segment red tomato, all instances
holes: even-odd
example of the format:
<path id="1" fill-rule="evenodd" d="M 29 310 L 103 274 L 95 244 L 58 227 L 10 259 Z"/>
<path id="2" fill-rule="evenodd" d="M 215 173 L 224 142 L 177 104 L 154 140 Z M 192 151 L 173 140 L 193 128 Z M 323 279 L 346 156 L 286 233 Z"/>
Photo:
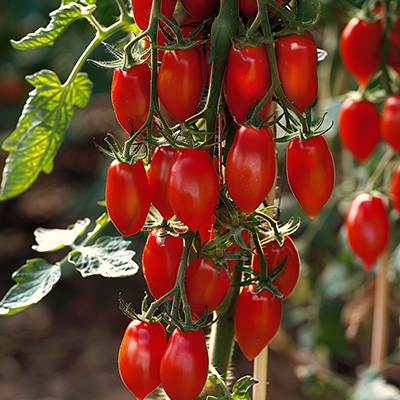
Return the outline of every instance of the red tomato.
<path id="1" fill-rule="evenodd" d="M 236 49 L 232 46 L 229 52 L 223 83 L 223 87 L 226 103 L 231 115 L 240 123 L 246 123 L 246 114 L 254 108 L 263 98 L 271 86 L 271 77 L 269 61 L 266 45 L 262 44 L 257 48 L 247 46 L 240 49 Z M 265 116 L 271 101 L 271 97 L 267 102 L 258 116 L 260 118 Z"/>
<path id="2" fill-rule="evenodd" d="M 151 13 L 151 9 L 153 4 L 153 0 L 132 0 L 132 4 L 133 14 L 135 21 L 138 27 L 143 31 L 147 29 L 148 27 Z M 167 17 L 172 16 L 177 2 L 177 0 L 161 0 L 161 11 L 163 15 Z"/>
<path id="3" fill-rule="evenodd" d="M 303 141 L 297 138 L 290 141 L 287 148 L 287 175 L 290 187 L 292 192 L 303 209 L 309 216 L 312 219 L 316 216 L 331 196 L 333 190 L 335 178 L 335 171 L 333 159 L 326 140 L 323 136 L 316 136 Z"/>
<path id="4" fill-rule="evenodd" d="M 381 19 L 371 23 L 354 17 L 348 23 L 341 34 L 340 43 L 340 52 L 343 64 L 346 68 L 355 78 L 360 86 L 366 86 L 370 78 L 377 68 L 381 59 L 382 37 L 382 26 Z"/>
<path id="5" fill-rule="evenodd" d="M 169 172 L 173 157 L 175 153 L 175 149 L 169 146 L 165 147 L 158 146 L 154 151 L 150 165 L 147 171 L 147 176 L 150 189 L 150 197 L 152 203 L 162 215 L 164 219 L 168 220 L 172 218 L 174 214 L 167 195 L 167 184 Z"/>
<path id="6" fill-rule="evenodd" d="M 386 207 L 385 203 L 381 197 L 376 197 L 370 194 L 364 193 L 357 196 L 351 203 L 345 219 L 345 230 L 347 239 L 351 249 L 357 255 L 363 260 L 365 270 L 370 270 L 377 257 L 383 252 L 389 241 L 389 234 L 390 230 Z"/>
<path id="7" fill-rule="evenodd" d="M 170 338 L 161 362 L 160 371 L 161 382 L 164 389 L 171 400 L 194 400 L 200 393 L 206 383 L 208 372 L 208 353 L 204 334 L 202 330 L 194 331 L 189 331 L 184 333 L 176 327 Z"/>
<path id="8" fill-rule="evenodd" d="M 128 326 L 126 330 L 120 346 L 118 359 L 120 375 L 127 388 L 135 395 L 138 400 L 141 400 L 158 387 L 160 383 L 160 368 L 161 360 L 167 345 L 167 340 L 165 330 L 161 323 L 150 323 L 133 320 Z"/>
<path id="9" fill-rule="evenodd" d="M 282 300 L 275 296 L 268 289 L 263 289 L 260 293 L 256 294 L 249 293 L 257 289 L 253 284 L 248 287 L 243 288 L 238 300 L 235 311 L 234 320 L 234 328 L 236 339 L 243 353 L 247 359 L 252 360 L 266 347 L 276 334 L 280 326 L 282 318 Z"/>
<path id="10" fill-rule="evenodd" d="M 389 192 L 390 196 L 390 200 L 393 208 L 400 214 L 400 164 L 395 170 L 392 176 L 390 184 Z"/>
<path id="11" fill-rule="evenodd" d="M 366 100 L 357 101 L 351 98 L 347 98 L 341 105 L 338 116 L 338 127 L 340 139 L 346 149 L 360 162 L 366 161 L 375 149 L 380 139 L 380 127 L 379 112 L 375 104 Z"/>
<path id="12" fill-rule="evenodd" d="M 191 312 L 199 319 L 203 314 L 207 305 L 207 312 L 210 313 L 216 309 L 223 301 L 227 292 L 230 282 L 225 270 L 221 265 L 220 269 L 220 273 L 219 275 L 214 262 L 215 261 L 204 258 L 197 258 L 190 263 L 185 273 L 185 290 L 188 302 L 191 308 Z M 228 262 L 230 273 L 233 269 L 234 261 L 230 261 Z"/>
<path id="13" fill-rule="evenodd" d="M 390 30 L 390 46 L 388 50 L 387 57 L 387 61 L 388 65 L 394 69 L 399 75 L 400 73 L 400 18 L 396 17 L 393 25 Z"/>
<path id="14" fill-rule="evenodd" d="M 157 88 L 159 97 L 164 106 L 173 118 L 179 121 L 183 121 L 193 115 L 196 111 L 200 102 L 203 90 L 203 79 L 202 62 L 198 48 L 192 48 L 190 49 L 169 51 L 165 51 L 157 79 Z"/>
<path id="15" fill-rule="evenodd" d="M 380 123 L 380 128 L 382 137 L 385 141 L 388 144 L 398 153 L 400 153 L 400 136 L 399 132 L 400 120 L 400 94 L 396 94 L 391 96 L 387 98 L 384 104 L 381 116 Z"/>
<path id="16" fill-rule="evenodd" d="M 151 293 L 156 299 L 160 298 L 174 287 L 181 259 L 183 251 L 184 243 L 183 238 L 169 235 L 165 237 L 160 237 L 159 230 L 155 229 L 150 232 L 143 250 L 142 257 L 142 261 L 143 273 L 149 289 Z"/>
<path id="17" fill-rule="evenodd" d="M 236 132 L 234 141 L 229 152 L 226 165 L 226 186 L 233 200 L 238 207 L 246 213 L 251 213 L 261 204 L 271 189 L 275 180 L 276 167 L 275 152 L 272 135 L 268 127 L 264 127 L 258 130 L 252 127 L 239 127 Z"/>
<path id="18" fill-rule="evenodd" d="M 216 13 L 219 6 L 220 0 L 205 0 L 201 1 L 195 0 L 180 0 L 183 6 L 190 15 L 198 20 L 203 21 L 209 18 Z"/>
<path id="19" fill-rule="evenodd" d="M 123 128 L 130 134 L 132 130 L 132 125 L 135 132 L 141 128 L 146 120 L 148 115 L 150 103 L 150 89 L 151 72 L 147 64 L 143 64 L 137 65 L 126 71 L 119 69 L 114 69 L 111 91 L 111 96 L 114 110 L 118 121 Z"/>
<path id="20" fill-rule="evenodd" d="M 258 10 L 257 4 L 257 0 L 239 0 L 239 11 L 249 18 L 257 14 Z M 270 16 L 276 12 L 276 10 L 272 8 L 268 5 L 268 9 L 270 9 L 268 13 L 269 15 Z M 283 0 L 277 0 L 278 4 L 282 4 Z"/>
<path id="21" fill-rule="evenodd" d="M 128 236 L 133 235 L 142 229 L 146 220 L 150 207 L 149 185 L 143 163 L 140 160 L 131 165 L 114 160 L 110 165 L 108 169 L 105 194 L 107 210 L 111 220 L 122 236 Z"/>
<path id="22" fill-rule="evenodd" d="M 318 91 L 317 64 L 317 50 L 315 42 L 310 32 L 305 30 L 303 35 L 291 34 L 285 36 L 279 37 L 275 46 L 276 58 L 280 80 L 286 97 L 300 113 L 304 113 L 307 108 L 315 101 Z"/>
<path id="23" fill-rule="evenodd" d="M 210 154 L 204 149 L 178 149 L 173 159 L 167 185 L 167 193 L 173 210 L 178 219 L 189 227 L 193 231 L 197 231 L 202 224 L 212 215 L 218 204 L 219 196 L 219 181 Z"/>
<path id="24" fill-rule="evenodd" d="M 291 238 L 285 235 L 283 247 L 279 246 L 278 242 L 274 240 L 267 243 L 262 246 L 264 256 L 267 262 L 267 270 L 268 275 L 284 262 L 285 258 L 287 257 L 286 263 L 283 270 L 273 281 L 274 286 L 287 298 L 291 295 L 297 284 L 300 272 L 300 259 L 296 248 Z M 258 254 L 254 254 L 252 261 L 252 268 L 256 271 L 261 272 Z"/>

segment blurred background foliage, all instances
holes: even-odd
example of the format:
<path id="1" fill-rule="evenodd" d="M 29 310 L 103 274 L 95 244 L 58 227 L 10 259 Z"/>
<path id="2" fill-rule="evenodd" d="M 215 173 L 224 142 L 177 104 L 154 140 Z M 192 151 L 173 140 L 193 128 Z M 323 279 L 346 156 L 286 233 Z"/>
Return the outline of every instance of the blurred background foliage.
<path id="1" fill-rule="evenodd" d="M 318 46 L 329 53 L 319 67 L 320 94 L 315 109 L 315 116 L 328 112 L 326 124 L 335 123 L 326 135 L 336 163 L 336 188 L 333 196 L 319 215 L 312 222 L 297 204 L 288 187 L 285 174 L 285 145 L 278 145 L 279 169 L 277 202 L 281 207 L 281 219 L 284 223 L 292 216 L 301 217 L 302 224 L 294 239 L 302 258 L 301 280 L 294 294 L 285 303 L 283 327 L 270 346 L 270 399 L 295 400 L 314 398 L 333 399 L 348 398 L 363 365 L 369 364 L 374 282 L 374 274 L 365 272 L 360 261 L 350 254 L 343 231 L 344 216 L 352 194 L 361 189 L 386 150 L 382 143 L 367 164 L 359 165 L 340 145 L 335 122 L 345 92 L 357 89 L 356 82 L 342 67 L 338 50 L 339 35 L 348 19 L 346 3 L 329 0 L 321 0 L 322 14 L 319 24 L 311 30 Z M 128 320 L 118 310 L 117 296 L 120 291 L 126 300 L 139 307 L 145 287 L 141 272 L 131 278 L 110 280 L 100 277 L 81 278 L 72 268 L 63 270 L 63 279 L 43 301 L 20 314 L 0 318 L 0 400 L 132 399 L 131 395 L 124 387 L 118 376 L 117 359 L 118 346 Z M 63 145 L 55 160 L 55 169 L 51 175 L 41 175 L 30 189 L 17 198 L 0 203 L 0 297 L 13 285 L 11 274 L 27 260 L 38 256 L 30 249 L 34 242 L 33 232 L 36 227 L 63 228 L 87 216 L 93 221 L 104 211 L 97 202 L 103 200 L 106 171 L 109 161 L 95 149 L 93 140 L 100 144 L 108 131 L 124 141 L 126 135 L 115 119 L 110 100 L 111 71 L 102 69 L 88 62 L 84 69 L 94 84 L 92 97 L 86 109 L 77 109 Z M 20 0 L 0 0 L 0 143 L 13 131 L 31 87 L 23 78 L 42 69 L 53 69 L 64 81 L 93 34 L 93 30 L 86 21 L 74 22 L 58 40 L 56 46 L 26 51 L 13 50 L 9 39 L 17 40 L 49 22 L 48 14 L 59 6 L 59 0 L 24 1 Z M 400 387 L 400 374 L 396 362 L 399 331 L 399 294 L 400 252 L 395 250 L 400 238 L 398 216 L 392 212 L 392 259 L 389 278 L 392 284 L 390 296 L 390 329 L 389 350 L 392 356 L 384 377 L 390 382 Z M 117 9 L 110 0 L 98 0 L 96 17 L 107 26 L 115 20 Z M 234 358 L 234 375 L 251 374 L 251 364 L 237 352 Z M 132 238 L 132 247 L 137 253 L 134 259 L 140 264 L 145 235 L 139 234 Z M 111 58 L 103 48 L 98 48 L 91 58 L 102 60 Z M 56 262 L 64 256 L 58 252 L 49 254 L 49 262 Z M 0 163 L 3 167 L 7 154 L 0 150 Z M 122 35 L 109 40 L 114 44 L 123 39 Z M 117 234 L 111 225 L 106 234 Z M 361 6 L 363 1 L 352 1 L 352 5 Z"/>

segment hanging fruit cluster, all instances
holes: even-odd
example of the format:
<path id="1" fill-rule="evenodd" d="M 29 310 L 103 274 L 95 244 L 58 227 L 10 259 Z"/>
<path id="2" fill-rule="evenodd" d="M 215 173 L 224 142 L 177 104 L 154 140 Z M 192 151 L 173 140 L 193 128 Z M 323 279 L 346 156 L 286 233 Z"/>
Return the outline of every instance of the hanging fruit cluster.
<path id="1" fill-rule="evenodd" d="M 232 330 L 244 355 L 251 361 L 265 348 L 278 331 L 282 317 L 282 301 L 292 293 L 299 279 L 300 259 L 290 235 L 298 228 L 290 223 L 282 225 L 276 220 L 274 201 L 277 170 L 276 145 L 287 141 L 287 177 L 292 193 L 311 219 L 317 215 L 330 197 L 334 187 L 335 173 L 333 159 L 321 127 L 324 120 L 312 123 L 310 108 L 316 100 L 318 89 L 317 71 L 318 53 L 314 39 L 308 28 L 315 24 L 319 15 L 318 4 L 314 20 L 302 21 L 306 7 L 314 4 L 304 0 L 294 2 L 269 0 L 249 1 L 228 0 L 218 1 L 166 0 L 132 1 L 134 20 L 141 31 L 126 47 L 114 73 L 111 94 L 116 117 L 129 136 L 123 147 L 111 134 L 107 139 L 110 150 L 101 149 L 115 159 L 109 167 L 106 185 L 106 204 L 110 219 L 123 236 L 130 236 L 143 229 L 149 232 L 142 256 L 143 273 L 154 300 L 150 305 L 145 301 L 139 316 L 121 298 L 121 307 L 133 320 L 127 329 L 120 348 L 119 363 L 121 376 L 126 386 L 141 400 L 161 383 L 170 399 L 195 399 L 206 383 L 209 367 L 209 356 L 202 328 L 210 325 L 214 330 L 213 312 L 222 313 L 234 309 Z M 227 371 L 214 360 L 216 354 L 210 354 L 212 363 L 223 376 Z M 282 128 L 284 135 L 276 138 L 276 123 Z M 171 334 L 167 342 L 162 318 Z M 277 103 L 283 112 L 277 117 Z"/>
<path id="2" fill-rule="evenodd" d="M 388 194 L 393 208 L 400 212 L 398 201 L 400 194 L 398 183 L 398 169 L 391 168 L 392 179 L 388 188 L 380 191 L 372 190 L 380 172 L 387 169 L 387 164 L 394 155 L 400 153 L 400 137 L 399 133 L 400 113 L 400 88 L 399 84 L 400 64 L 400 20 L 396 15 L 391 2 L 371 3 L 366 2 L 365 7 L 347 23 L 340 37 L 340 53 L 343 64 L 359 85 L 359 90 L 349 94 L 340 107 L 338 118 L 339 137 L 343 145 L 358 163 L 366 163 L 370 160 L 380 143 L 386 145 L 388 150 L 379 167 L 364 191 L 355 197 L 351 203 L 346 216 L 345 225 L 348 241 L 353 252 L 362 259 L 366 270 L 370 270 L 376 260 L 388 246 L 390 237 L 390 227 L 388 215 Z"/>

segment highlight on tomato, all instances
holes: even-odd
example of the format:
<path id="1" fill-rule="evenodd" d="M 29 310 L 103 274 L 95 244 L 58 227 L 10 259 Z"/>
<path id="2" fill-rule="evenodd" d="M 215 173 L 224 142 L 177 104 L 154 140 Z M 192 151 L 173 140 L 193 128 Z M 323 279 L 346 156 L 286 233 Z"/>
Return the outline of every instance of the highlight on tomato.
<path id="1" fill-rule="evenodd" d="M 340 40 L 340 53 L 343 64 L 348 71 L 354 76 L 358 84 L 365 87 L 380 63 L 382 47 L 382 23 L 380 19 L 372 22 L 367 21 L 354 17 L 348 22 L 341 35 Z"/>
<path id="2" fill-rule="evenodd" d="M 208 374 L 208 366 L 209 362 L 207 348 L 204 334 L 201 329 L 196 331 L 190 330 L 186 332 L 182 332 L 179 328 L 175 328 L 171 335 L 161 361 L 160 370 L 161 383 L 165 391 L 171 400 L 177 400 L 181 399 L 190 400 L 194 400 L 200 393 L 206 382 Z"/>
<path id="3" fill-rule="evenodd" d="M 119 349 L 118 360 L 119 370 L 121 378 L 126 386 L 135 396 L 138 400 L 142 400 L 160 385 L 161 381 L 160 376 L 160 370 L 161 360 L 167 346 L 167 340 L 165 331 L 163 326 L 160 322 L 152 323 L 144 322 L 137 320 L 133 320 L 126 329 Z"/>
<path id="4" fill-rule="evenodd" d="M 252 360 L 267 346 L 279 330 L 282 318 L 282 299 L 280 299 L 266 289 L 261 290 L 258 294 L 252 294 L 256 289 L 256 285 L 252 285 L 244 287 L 239 296 L 234 315 L 234 330 L 236 338 L 240 348 L 247 359 Z"/>
<path id="5" fill-rule="evenodd" d="M 281 273 L 273 280 L 273 284 L 278 290 L 281 293 L 287 298 L 293 293 L 299 279 L 300 271 L 300 257 L 293 241 L 289 236 L 285 236 L 283 245 L 281 247 L 278 242 L 274 240 L 268 242 L 262 245 L 262 249 L 264 257 L 267 263 L 267 273 L 269 274 L 285 262 L 285 265 Z M 252 259 L 252 267 L 256 272 L 261 272 L 259 256 L 256 252 Z"/>
<path id="6" fill-rule="evenodd" d="M 160 213 L 164 219 L 168 220 L 172 218 L 174 214 L 167 195 L 167 184 L 172 160 L 175 153 L 175 149 L 169 146 L 157 146 L 154 152 L 148 169 L 147 170 L 147 176 L 149 184 L 151 202 Z"/>
<path id="7" fill-rule="evenodd" d="M 245 123 L 247 119 L 245 115 L 250 111 L 262 100 L 270 88 L 272 82 L 270 70 L 269 59 L 266 45 L 262 43 L 259 47 L 246 46 L 238 49 L 232 46 L 229 52 L 223 83 L 223 87 L 225 100 L 230 113 L 238 122 Z M 271 96 L 265 104 L 258 116 L 258 118 L 264 117 L 271 102 Z"/>
<path id="8" fill-rule="evenodd" d="M 398 166 L 397 166 L 393 173 L 390 183 L 389 191 L 391 206 L 396 210 L 399 215 L 400 213 L 400 165 Z"/>
<path id="9" fill-rule="evenodd" d="M 226 185 L 232 199 L 239 208 L 246 213 L 250 213 L 257 209 L 266 197 L 272 188 L 275 181 L 276 165 L 275 149 L 271 132 L 267 126 L 263 127 L 259 130 L 252 127 L 244 127 L 242 126 L 237 129 L 234 140 L 228 154 L 226 166 Z"/>
<path id="10" fill-rule="evenodd" d="M 400 137 L 399 133 L 400 115 L 400 94 L 396 94 L 388 97 L 384 103 L 382 112 L 380 120 L 380 127 L 381 135 L 385 142 L 398 153 L 400 154 Z"/>
<path id="11" fill-rule="evenodd" d="M 126 71 L 119 68 L 114 69 L 111 90 L 112 103 L 117 120 L 127 133 L 131 133 L 133 128 L 135 132 L 141 128 L 147 119 L 150 105 L 150 90 L 151 72 L 146 62 L 135 66 Z"/>
<path id="12" fill-rule="evenodd" d="M 276 43 L 275 48 L 276 58 L 279 76 L 283 91 L 288 101 L 302 114 L 312 105 L 316 98 L 318 93 L 318 79 L 317 75 L 318 55 L 316 45 L 313 36 L 308 30 L 304 30 L 303 35 L 291 34 L 279 37 Z"/>
<path id="13" fill-rule="evenodd" d="M 178 149 L 175 154 L 171 166 L 167 186 L 167 193 L 172 208 L 177 218 L 192 230 L 196 232 L 200 227 L 214 212 L 218 204 L 219 196 L 219 180 L 211 156 L 204 148 L 199 149 Z"/>
<path id="14" fill-rule="evenodd" d="M 388 244 L 390 235 L 390 228 L 387 210 L 386 201 L 380 196 L 374 195 L 367 193 L 361 193 L 352 200 L 345 219 L 345 231 L 348 242 L 352 251 L 363 260 L 363 264 L 366 271 L 370 270 L 377 257 L 382 253 Z"/>
<path id="15" fill-rule="evenodd" d="M 380 138 L 380 118 L 377 106 L 373 103 L 367 100 L 356 100 L 350 97 L 341 104 L 338 116 L 338 128 L 340 140 L 344 146 L 359 162 L 363 162 L 367 160 L 375 149 L 379 142 Z"/>
<path id="16" fill-rule="evenodd" d="M 153 229 L 149 234 L 144 247 L 142 255 L 142 262 L 143 274 L 150 292 L 156 299 L 160 298 L 170 291 L 174 287 L 183 251 L 184 242 L 182 237 L 169 235 L 164 236 L 159 229 Z"/>
<path id="17" fill-rule="evenodd" d="M 332 155 L 325 137 L 321 136 L 311 137 L 304 141 L 297 138 L 290 141 L 287 148 L 287 156 L 286 160 L 288 181 L 292 192 L 300 205 L 312 220 L 317 215 L 329 199 L 333 191 L 335 180 L 335 169 Z"/>
<path id="18" fill-rule="evenodd" d="M 143 228 L 150 208 L 150 191 L 145 169 L 142 161 L 139 160 L 132 164 L 121 162 L 114 160 L 110 165 L 108 169 L 105 192 L 106 204 L 107 210 L 110 218 L 113 223 L 122 236 L 130 236 L 135 234 Z"/>

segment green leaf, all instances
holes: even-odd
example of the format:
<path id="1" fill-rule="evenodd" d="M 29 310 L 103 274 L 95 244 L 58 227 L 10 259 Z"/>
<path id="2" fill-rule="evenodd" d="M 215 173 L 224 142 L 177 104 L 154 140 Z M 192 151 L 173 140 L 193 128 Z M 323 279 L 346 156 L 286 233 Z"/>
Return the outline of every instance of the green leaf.
<path id="1" fill-rule="evenodd" d="M 400 400 L 400 392 L 398 388 L 393 385 L 387 383 L 385 379 L 379 374 L 379 372 L 373 369 L 367 369 L 356 383 L 354 390 L 349 400 Z"/>
<path id="2" fill-rule="evenodd" d="M 98 239 L 94 245 L 85 247 L 70 253 L 69 257 L 69 261 L 76 265 L 76 269 L 80 272 L 83 277 L 94 275 L 101 275 L 105 277 L 122 277 L 134 275 L 138 270 L 138 265 L 131 259 L 136 253 L 132 250 L 128 250 L 127 248 L 131 242 L 127 241 L 120 237 L 103 237 Z"/>
<path id="3" fill-rule="evenodd" d="M 52 265 L 41 259 L 27 260 L 27 264 L 16 270 L 12 276 L 16 283 L 6 294 L 0 302 L 0 315 L 10 315 L 19 312 L 32 305 L 37 303 L 52 290 L 53 286 L 57 283 L 61 276 L 61 269 L 58 264 Z"/>
<path id="4" fill-rule="evenodd" d="M 90 97 L 92 84 L 86 73 L 80 73 L 70 85 L 62 86 L 55 72 L 48 70 L 43 70 L 35 74 L 27 77 L 28 82 L 32 84 L 35 88 L 30 94 L 14 132 L 6 139 L 2 146 L 3 150 L 10 152 L 7 158 L 0 190 L 0 200 L 4 200 L 18 195 L 29 188 L 41 171 L 49 174 L 53 168 L 53 160 L 64 138 L 65 133 L 73 114 L 73 106 L 85 107 Z"/>
<path id="5" fill-rule="evenodd" d="M 87 227 L 90 223 L 90 219 L 86 218 L 83 220 L 78 220 L 75 224 L 70 226 L 66 229 L 53 229 L 37 228 L 34 233 L 37 244 L 31 247 L 38 252 L 48 252 L 57 250 L 66 246 L 71 246 L 80 235 L 85 231 Z"/>
<path id="6" fill-rule="evenodd" d="M 237 380 L 232 389 L 232 399 L 237 400 L 251 400 L 250 394 L 250 390 L 254 384 L 258 383 L 259 382 L 252 377 L 250 376 L 245 376 Z"/>
<path id="7" fill-rule="evenodd" d="M 74 2 L 68 2 L 68 4 L 63 5 L 58 9 L 50 13 L 51 20 L 46 28 L 40 28 L 33 33 L 31 33 L 18 41 L 10 40 L 13 47 L 20 50 L 24 50 L 48 45 L 53 45 L 55 41 L 70 24 L 75 21 L 89 16 L 96 9 L 95 5 L 91 4 L 87 6 L 81 5 Z M 89 1 L 85 3 L 94 3 Z"/>

